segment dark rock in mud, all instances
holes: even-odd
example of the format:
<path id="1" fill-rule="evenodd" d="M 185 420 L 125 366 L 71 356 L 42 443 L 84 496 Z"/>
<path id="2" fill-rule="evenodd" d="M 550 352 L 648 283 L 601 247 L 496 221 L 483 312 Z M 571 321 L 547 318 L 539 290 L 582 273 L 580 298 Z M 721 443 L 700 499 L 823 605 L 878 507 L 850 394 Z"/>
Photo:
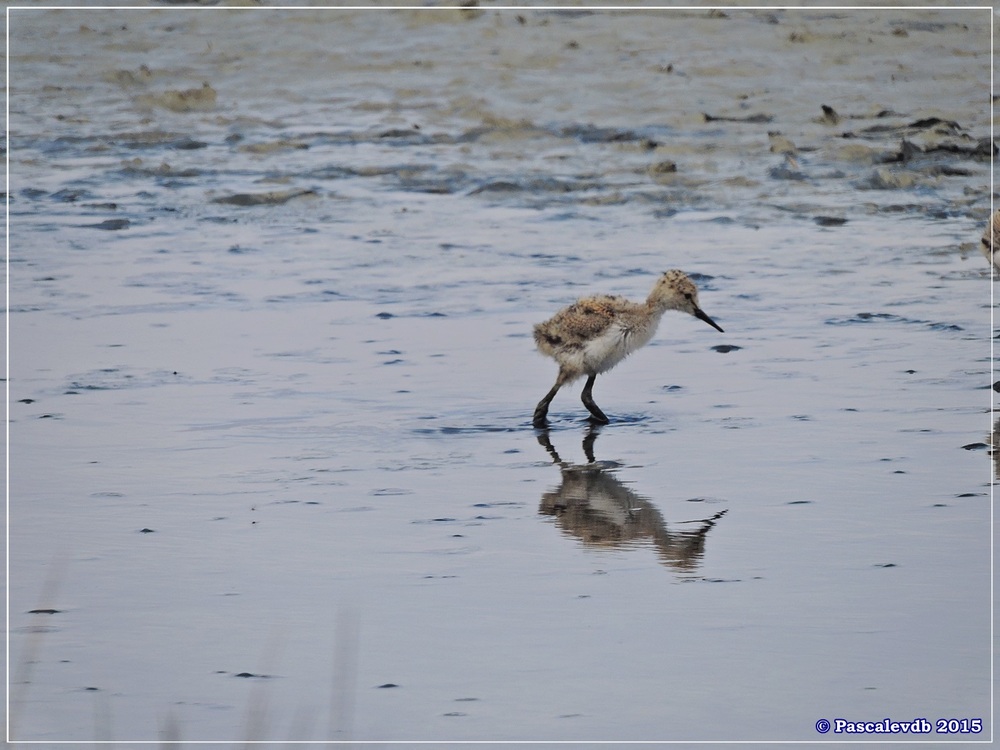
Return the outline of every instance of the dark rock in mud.
<path id="1" fill-rule="evenodd" d="M 827 227 L 842 226 L 846 224 L 848 220 L 846 218 L 820 215 L 813 218 L 813 221 L 820 226 Z"/>
<path id="2" fill-rule="evenodd" d="M 860 190 L 884 190 L 909 189 L 919 185 L 919 174 L 904 170 L 891 170 L 884 167 L 880 167 L 867 177 L 854 183 L 856 188 Z"/>
<path id="3" fill-rule="evenodd" d="M 207 142 L 195 140 L 190 138 L 184 138 L 174 143 L 170 144 L 170 148 L 178 150 L 196 150 L 205 148 L 209 145 Z"/>
<path id="4" fill-rule="evenodd" d="M 295 198 L 317 194 L 312 190 L 299 190 L 275 191 L 264 193 L 240 193 L 212 199 L 212 203 L 241 206 L 281 205 Z"/>
<path id="5" fill-rule="evenodd" d="M 85 190 L 77 190 L 67 188 L 52 193 L 50 197 L 55 200 L 62 202 L 75 202 L 81 199 L 93 197 L 92 194 Z"/>
<path id="6" fill-rule="evenodd" d="M 570 180 L 551 177 L 534 176 L 515 181 L 503 179 L 490 181 L 470 191 L 468 195 L 475 195 L 487 193 L 515 193 L 519 192 L 538 193 L 568 193 L 585 190 L 590 190 L 601 187 L 600 182 L 588 180 Z"/>
<path id="7" fill-rule="evenodd" d="M 790 168 L 786 166 L 770 168 L 767 175 L 772 179 L 796 181 L 803 181 L 808 179 L 806 174 L 798 170 Z"/>
<path id="8" fill-rule="evenodd" d="M 820 121 L 826 124 L 835 125 L 839 123 L 841 119 L 840 115 L 830 106 L 824 104 L 820 106 L 823 113 Z"/>
<path id="9" fill-rule="evenodd" d="M 650 177 L 656 181 L 672 181 L 672 177 L 677 173 L 678 169 L 676 163 L 672 161 L 661 161 L 650 166 L 647 171 Z"/>
<path id="10" fill-rule="evenodd" d="M 92 224 L 78 225 L 82 228 L 90 228 L 108 231 L 115 231 L 125 229 L 129 227 L 132 223 L 127 219 L 110 219 L 98 223 Z"/>
<path id="11" fill-rule="evenodd" d="M 573 125 L 562 128 L 557 132 L 561 137 L 577 139 L 584 143 L 614 143 L 642 141 L 647 140 L 646 136 L 633 131 L 591 125 Z"/>
<path id="12" fill-rule="evenodd" d="M 724 122 L 747 123 L 761 124 L 768 123 L 773 121 L 773 116 L 761 113 L 740 117 L 716 116 L 706 113 L 702 113 L 706 122 Z"/>

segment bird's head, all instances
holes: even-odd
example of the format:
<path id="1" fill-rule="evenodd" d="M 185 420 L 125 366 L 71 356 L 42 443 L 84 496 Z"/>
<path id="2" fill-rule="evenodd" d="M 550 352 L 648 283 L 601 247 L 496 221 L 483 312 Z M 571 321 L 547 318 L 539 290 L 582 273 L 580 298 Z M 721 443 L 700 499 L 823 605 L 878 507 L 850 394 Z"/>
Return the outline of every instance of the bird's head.
<path id="1" fill-rule="evenodd" d="M 655 308 L 663 311 L 670 310 L 676 310 L 685 312 L 707 323 L 722 333 L 723 329 L 701 310 L 698 301 L 698 291 L 693 281 L 683 271 L 672 269 L 663 274 L 657 282 L 649 296 L 648 303 Z"/>

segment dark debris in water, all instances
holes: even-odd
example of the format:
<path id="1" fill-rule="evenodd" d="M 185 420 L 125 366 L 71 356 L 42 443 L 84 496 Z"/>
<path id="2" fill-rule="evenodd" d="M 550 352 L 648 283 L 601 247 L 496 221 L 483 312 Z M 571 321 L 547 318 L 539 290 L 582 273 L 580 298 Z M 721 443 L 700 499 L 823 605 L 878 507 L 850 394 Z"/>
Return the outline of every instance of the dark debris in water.
<path id="1" fill-rule="evenodd" d="M 711 346 L 711 350 L 721 353 L 727 353 L 740 350 L 742 347 L 735 345 L 723 344 Z"/>
<path id="2" fill-rule="evenodd" d="M 575 125 L 562 128 L 558 132 L 559 137 L 574 138 L 584 143 L 608 143 L 639 142 L 651 149 L 657 147 L 658 143 L 647 136 L 630 130 L 622 130 L 615 128 L 602 127 L 591 125 Z"/>
<path id="3" fill-rule="evenodd" d="M 176 383 L 178 379 L 178 372 L 171 370 L 156 370 L 143 373 L 135 373 L 125 372 L 122 368 L 110 367 L 96 370 L 78 375 L 69 383 L 65 393 L 78 393 L 82 391 L 98 391 L 148 387 L 170 383 Z"/>
<path id="4" fill-rule="evenodd" d="M 422 428 L 414 430 L 415 433 L 426 435 L 432 434 L 455 435 L 460 435 L 485 433 L 515 432 L 520 430 L 520 427 L 493 425 L 473 425 L 465 427 L 446 426 L 438 428 Z"/>
<path id="5" fill-rule="evenodd" d="M 852 132 L 844 133 L 842 137 L 854 137 L 858 134 L 865 135 L 883 135 L 887 134 L 895 136 L 911 135 L 920 131 L 934 129 L 957 133 L 964 129 L 956 122 L 936 117 L 920 118 L 909 123 L 893 123 L 873 125 L 859 130 L 856 134 Z"/>
<path id="6" fill-rule="evenodd" d="M 957 325 L 909 318 L 887 313 L 879 313 L 861 312 L 849 318 L 831 318 L 824 321 L 828 325 L 841 325 L 864 324 L 878 321 L 909 324 L 923 325 L 933 330 L 944 331 L 963 331 L 962 327 Z"/>
<path id="7" fill-rule="evenodd" d="M 984 450 L 989 448 L 988 444 L 981 442 L 975 442 L 960 446 L 965 450 L 969 451 L 978 450 Z"/>

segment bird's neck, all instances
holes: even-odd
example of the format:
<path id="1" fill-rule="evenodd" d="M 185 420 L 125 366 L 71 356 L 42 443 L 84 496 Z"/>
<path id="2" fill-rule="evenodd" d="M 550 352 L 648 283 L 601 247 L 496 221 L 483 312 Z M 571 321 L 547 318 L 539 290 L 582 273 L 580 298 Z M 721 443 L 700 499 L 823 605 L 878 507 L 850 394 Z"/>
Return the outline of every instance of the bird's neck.
<path id="1" fill-rule="evenodd" d="M 670 307 L 664 301 L 664 300 L 653 295 L 650 295 L 645 302 L 645 306 L 650 314 L 654 315 L 658 318 L 664 314 Z"/>

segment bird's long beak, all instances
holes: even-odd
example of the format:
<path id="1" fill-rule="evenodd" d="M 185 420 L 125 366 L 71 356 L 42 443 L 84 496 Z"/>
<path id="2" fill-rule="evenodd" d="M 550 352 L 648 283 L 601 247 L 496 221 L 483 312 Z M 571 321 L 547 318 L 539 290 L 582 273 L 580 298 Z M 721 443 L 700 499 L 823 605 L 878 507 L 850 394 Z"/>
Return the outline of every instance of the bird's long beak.
<path id="1" fill-rule="evenodd" d="M 724 332 L 722 328 L 716 323 L 705 313 L 699 308 L 695 308 L 695 317 L 707 323 L 719 331 Z"/>

